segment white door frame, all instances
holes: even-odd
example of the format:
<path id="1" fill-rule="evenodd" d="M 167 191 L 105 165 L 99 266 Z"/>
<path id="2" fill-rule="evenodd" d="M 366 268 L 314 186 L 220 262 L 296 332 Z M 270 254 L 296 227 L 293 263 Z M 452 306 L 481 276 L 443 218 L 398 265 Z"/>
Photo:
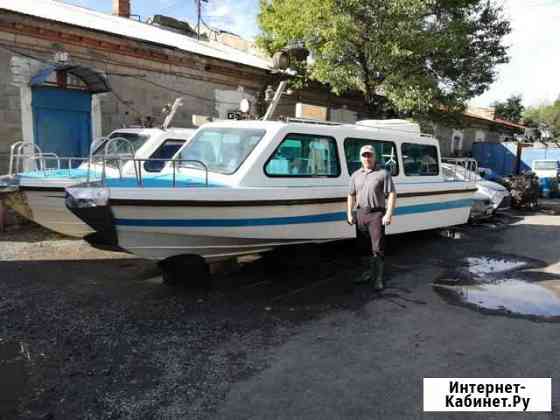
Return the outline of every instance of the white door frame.
<path id="1" fill-rule="evenodd" d="M 25 85 L 20 87 L 21 114 L 22 134 L 22 140 L 35 144 L 33 124 L 32 97 L 32 90 L 31 86 Z M 18 141 L 15 138 L 14 141 Z"/>

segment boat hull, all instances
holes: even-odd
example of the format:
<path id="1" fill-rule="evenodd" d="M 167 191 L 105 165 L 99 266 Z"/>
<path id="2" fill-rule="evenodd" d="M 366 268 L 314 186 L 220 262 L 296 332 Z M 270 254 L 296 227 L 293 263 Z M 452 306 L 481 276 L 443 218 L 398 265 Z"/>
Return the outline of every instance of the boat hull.
<path id="1" fill-rule="evenodd" d="M 305 243 L 315 243 L 355 237 L 355 229 L 347 224 L 342 202 L 310 204 L 297 206 L 286 205 L 242 206 L 129 206 L 111 205 L 113 211 L 119 246 L 137 255 L 147 258 L 160 260 L 179 255 L 198 255 L 208 260 L 226 259 L 240 255 L 263 252 L 282 246 Z"/>
<path id="2" fill-rule="evenodd" d="M 119 246 L 141 257 L 160 260 L 179 255 L 198 255 L 210 261 L 266 251 L 289 244 L 318 243 L 356 237 L 356 228 L 346 222 L 346 197 L 328 198 L 328 203 L 322 203 L 320 198 L 315 204 L 312 199 L 287 204 L 279 199 L 278 204 L 263 201 L 261 205 L 236 205 L 237 203 L 209 203 L 200 206 L 193 202 L 165 201 L 148 203 L 144 201 L 129 203 L 125 200 L 111 199 L 111 207 Z M 447 227 L 467 223 L 472 202 L 472 191 L 455 191 L 444 194 L 404 195 L 399 199 L 392 225 L 387 228 L 387 234 L 393 234 Z"/>
<path id="3" fill-rule="evenodd" d="M 64 187 L 30 187 L 20 186 L 19 197 L 8 200 L 7 204 L 24 217 L 37 223 L 48 229 L 67 236 L 81 238 L 94 232 L 94 230 L 71 212 L 65 205 L 65 192 Z"/>

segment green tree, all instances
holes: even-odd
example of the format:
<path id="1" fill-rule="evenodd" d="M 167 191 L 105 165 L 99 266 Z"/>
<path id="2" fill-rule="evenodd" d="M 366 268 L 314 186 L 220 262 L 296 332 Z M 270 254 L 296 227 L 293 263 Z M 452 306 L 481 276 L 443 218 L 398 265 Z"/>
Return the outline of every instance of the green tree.
<path id="1" fill-rule="evenodd" d="M 293 40 L 303 40 L 314 58 L 314 63 L 305 70 L 304 81 L 315 80 L 328 85 L 337 94 L 353 90 L 362 90 L 373 114 L 381 109 L 379 93 L 397 110 L 425 114 L 435 110 L 462 110 L 464 102 L 483 93 L 495 79 L 495 66 L 508 61 L 507 48 L 503 43 L 503 37 L 510 32 L 510 23 L 502 17 L 502 8 L 487 0 L 261 0 L 258 20 L 262 33 L 257 40 L 258 44 L 270 53 L 276 52 Z"/>
<path id="2" fill-rule="evenodd" d="M 529 107 L 523 112 L 523 122 L 530 127 L 548 128 L 555 139 L 560 140 L 560 98 L 551 104 L 542 104 L 537 106 Z"/>
<path id="3" fill-rule="evenodd" d="M 508 120 L 516 123 L 520 122 L 523 115 L 525 109 L 522 103 L 522 95 L 511 95 L 507 100 L 502 102 L 496 101 L 492 105 L 495 109 L 495 115 L 500 118 Z"/>

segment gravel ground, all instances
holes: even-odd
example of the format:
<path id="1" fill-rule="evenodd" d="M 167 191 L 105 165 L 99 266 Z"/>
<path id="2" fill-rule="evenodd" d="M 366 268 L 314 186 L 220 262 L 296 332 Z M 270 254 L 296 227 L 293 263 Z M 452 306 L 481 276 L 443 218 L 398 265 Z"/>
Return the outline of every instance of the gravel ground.
<path id="1" fill-rule="evenodd" d="M 348 243 L 296 249 L 258 259 L 245 259 L 237 271 L 215 275 L 208 287 L 164 286 L 156 264 L 124 254 L 96 251 L 83 242 L 60 237 L 33 226 L 0 233 L 0 419 L 101 419 L 320 418 L 433 418 L 421 413 L 419 382 L 423 376 L 553 376 L 560 375 L 555 356 L 560 342 L 556 325 L 506 317 L 493 317 L 443 301 L 430 285 L 440 275 L 466 257 L 503 253 L 522 255 L 529 240 L 539 239 L 527 256 L 545 261 L 550 270 L 557 261 L 559 217 L 543 213 L 536 215 L 517 215 L 459 229 L 458 239 L 443 237 L 436 232 L 425 232 L 391 238 L 388 266 L 390 288 L 380 296 L 367 287 L 352 287 L 350 280 L 361 271 Z M 553 403 L 555 407 L 560 399 L 555 393 Z"/>
<path id="2" fill-rule="evenodd" d="M 0 261 L 37 260 L 64 260 L 87 259 L 117 258 L 121 258 L 127 254 L 108 252 L 94 249 L 88 245 L 85 241 L 64 236 L 45 229 L 33 223 L 23 225 L 6 227 L 4 232 L 0 232 Z"/>

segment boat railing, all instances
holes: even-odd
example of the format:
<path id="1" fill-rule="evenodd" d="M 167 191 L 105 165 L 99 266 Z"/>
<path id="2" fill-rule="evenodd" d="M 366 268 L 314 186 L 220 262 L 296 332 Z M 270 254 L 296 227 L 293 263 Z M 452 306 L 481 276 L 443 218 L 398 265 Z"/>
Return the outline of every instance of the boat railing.
<path id="1" fill-rule="evenodd" d="M 43 155 L 43 154 L 39 146 L 31 142 L 23 141 L 19 141 L 12 144 L 10 148 L 9 169 L 8 175 L 12 176 L 18 173 L 26 170 L 26 160 L 32 157 L 39 156 Z"/>
<path id="2" fill-rule="evenodd" d="M 42 152 L 39 146 L 29 142 L 20 141 L 15 143 L 11 146 L 8 176 L 12 176 L 29 171 L 37 171 L 46 172 L 50 170 L 61 170 L 64 166 L 62 162 L 63 160 L 68 158 L 61 158 L 56 153 L 48 152 L 49 153 Z M 71 159 L 76 160 L 81 158 L 70 158 Z"/>
<path id="3" fill-rule="evenodd" d="M 26 160 L 33 163 L 34 167 L 33 171 L 41 175 L 46 178 L 53 176 L 59 177 L 69 176 L 67 177 L 77 176 L 77 174 L 73 172 L 77 167 L 87 171 L 88 176 L 92 169 L 90 158 L 76 157 L 60 157 L 53 153 L 44 153 L 46 154 L 27 156 Z M 87 164 L 87 168 L 84 168 L 85 164 Z"/>
<path id="4" fill-rule="evenodd" d="M 104 153 L 97 155 L 93 153 L 97 147 L 91 147 L 89 157 L 61 157 L 53 153 L 44 153 L 39 146 L 31 142 L 21 141 L 12 144 L 10 151 L 9 175 L 13 176 L 28 171 L 38 171 L 45 177 L 56 175 L 61 176 L 60 171 L 68 170 L 68 176 L 75 175 L 69 171 L 78 167 L 86 171 L 86 183 L 99 182 L 105 186 L 108 178 L 116 178 L 108 173 L 108 168 L 117 167 L 119 180 L 128 175 L 134 178 L 138 186 L 144 186 L 144 180 L 145 164 L 148 162 L 161 165 L 162 170 L 157 172 L 171 174 L 173 188 L 179 185 L 178 179 L 179 169 L 184 168 L 198 169 L 204 171 L 204 183 L 208 187 L 208 167 L 203 161 L 188 159 L 177 159 L 135 158 L 135 148 L 130 141 L 121 137 L 115 137 L 106 141 L 104 147 Z M 112 147 L 118 151 L 120 149 L 114 146 L 122 143 L 124 151 L 115 153 L 111 151 Z M 126 163 L 131 171 L 127 171 L 125 167 Z M 97 140 L 97 145 L 101 144 Z"/>
<path id="5" fill-rule="evenodd" d="M 43 152 L 37 144 L 27 141 L 19 141 L 12 144 L 10 148 L 8 176 L 13 176 L 30 171 L 41 171 L 46 176 L 50 175 L 54 170 L 72 169 L 90 160 L 95 147 L 97 147 L 106 138 L 101 138 L 93 142 L 92 145 L 89 158 L 85 157 L 59 157 L 56 153 L 48 152 Z"/>
<path id="6" fill-rule="evenodd" d="M 61 170 L 61 164 L 60 157 L 55 153 L 42 153 L 40 154 L 36 154 L 31 156 L 30 155 L 28 159 L 33 162 L 33 161 L 37 162 L 36 168 L 40 171 L 46 171 L 50 168 L 47 162 L 53 161 L 57 170 Z"/>
<path id="7" fill-rule="evenodd" d="M 102 163 L 101 182 L 105 183 L 107 172 L 107 162 L 116 162 L 117 169 L 119 173 L 119 178 L 122 179 L 123 173 L 123 164 L 134 158 L 136 152 L 134 147 L 128 139 L 121 137 L 115 137 L 106 141 L 104 147 L 104 152 L 102 156 Z M 118 152 L 119 143 L 123 145 L 125 150 L 122 152 Z M 142 176 L 136 172 L 136 165 L 134 165 L 136 179 Z M 118 151 L 115 153 L 111 151 L 111 146 Z M 90 167 L 93 159 L 93 156 L 90 156 Z M 88 183 L 90 180 L 88 170 Z"/>
<path id="8" fill-rule="evenodd" d="M 452 176 L 452 181 L 462 181 L 473 182 L 478 180 L 478 163 L 475 159 L 471 158 L 443 158 L 441 162 L 451 165 L 453 171 Z"/>
<path id="9" fill-rule="evenodd" d="M 99 181 L 102 186 L 107 186 L 107 179 L 110 178 L 116 179 L 117 177 L 108 177 L 106 173 L 107 164 L 106 160 L 117 161 L 117 167 L 122 169 L 119 172 L 118 178 L 122 179 L 125 175 L 122 170 L 125 164 L 129 164 L 127 173 L 135 180 L 138 187 L 144 187 L 146 177 L 144 173 L 146 172 L 145 165 L 147 163 L 156 164 L 161 162 L 162 170 L 157 172 L 161 175 L 171 175 L 171 186 L 176 187 L 180 185 L 178 177 L 180 168 L 198 169 L 204 171 L 204 182 L 205 186 L 209 185 L 208 166 L 203 162 L 198 160 L 184 159 L 174 159 L 144 158 L 129 157 L 121 155 L 109 155 L 105 156 L 93 156 L 90 160 L 89 168 L 101 167 L 101 174 Z M 88 170 L 87 183 L 92 183 Z"/>
<path id="10" fill-rule="evenodd" d="M 133 160 L 137 166 L 135 172 L 139 175 L 138 184 L 140 186 L 144 186 L 142 174 L 142 170 L 146 162 L 154 163 L 157 162 L 162 162 L 166 166 L 171 168 L 172 187 L 177 187 L 177 173 L 178 169 L 183 168 L 198 169 L 191 166 L 194 164 L 198 166 L 204 171 L 204 183 L 207 188 L 209 184 L 208 177 L 208 166 L 203 162 L 198 160 L 186 159 L 171 159 L 135 158 Z M 160 173 L 168 173 L 163 171 Z"/>

